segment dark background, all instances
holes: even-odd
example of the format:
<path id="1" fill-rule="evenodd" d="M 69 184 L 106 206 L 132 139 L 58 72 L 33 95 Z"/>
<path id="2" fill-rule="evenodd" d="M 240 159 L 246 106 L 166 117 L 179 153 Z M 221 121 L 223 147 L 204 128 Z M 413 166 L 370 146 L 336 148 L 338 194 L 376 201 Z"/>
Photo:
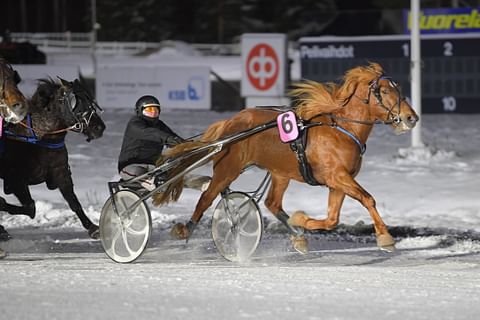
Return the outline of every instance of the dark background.
<path id="1" fill-rule="evenodd" d="M 332 35 L 365 35 L 402 33 L 402 10 L 410 6 L 410 0 L 175 0 L 96 0 L 97 20 L 101 27 L 98 32 L 98 41 L 144 41 L 153 42 L 165 40 L 179 40 L 198 43 L 229 43 L 238 41 L 240 34 L 247 32 L 278 32 L 287 34 L 291 41 L 303 36 Z M 0 32 L 7 30 L 11 32 L 89 32 L 92 28 L 91 0 L 2 0 L 0 12 Z M 480 0 L 421 0 L 422 8 L 452 7 L 452 5 L 476 7 L 480 5 Z"/>

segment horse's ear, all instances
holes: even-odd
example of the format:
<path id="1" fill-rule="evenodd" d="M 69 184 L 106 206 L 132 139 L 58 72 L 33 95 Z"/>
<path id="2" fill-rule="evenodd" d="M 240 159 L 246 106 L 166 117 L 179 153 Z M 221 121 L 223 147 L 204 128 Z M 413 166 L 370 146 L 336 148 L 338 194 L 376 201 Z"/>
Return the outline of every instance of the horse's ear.
<path id="1" fill-rule="evenodd" d="M 18 72 L 15 69 L 13 78 L 15 82 L 18 85 L 22 80 Z"/>
<path id="2" fill-rule="evenodd" d="M 61 85 L 66 88 L 70 88 L 72 87 L 72 83 L 58 76 L 57 77 L 60 81 Z"/>

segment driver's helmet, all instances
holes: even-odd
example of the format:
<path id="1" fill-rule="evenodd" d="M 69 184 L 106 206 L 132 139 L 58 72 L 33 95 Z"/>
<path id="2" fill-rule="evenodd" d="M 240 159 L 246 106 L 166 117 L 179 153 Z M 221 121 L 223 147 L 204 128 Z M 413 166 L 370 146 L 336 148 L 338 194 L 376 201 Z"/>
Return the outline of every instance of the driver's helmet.
<path id="1" fill-rule="evenodd" d="M 161 107 L 159 102 L 157 98 L 153 96 L 149 95 L 145 95 L 140 98 L 137 101 L 135 105 L 135 110 L 137 115 L 139 116 L 143 116 L 149 118 L 158 118 L 160 111 Z"/>

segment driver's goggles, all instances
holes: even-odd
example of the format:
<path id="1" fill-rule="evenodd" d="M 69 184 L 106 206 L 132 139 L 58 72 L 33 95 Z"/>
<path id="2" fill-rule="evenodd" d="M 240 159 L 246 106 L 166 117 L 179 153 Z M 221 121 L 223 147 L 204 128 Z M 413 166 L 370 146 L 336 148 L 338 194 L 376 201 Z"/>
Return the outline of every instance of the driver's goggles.
<path id="1" fill-rule="evenodd" d="M 144 108 L 143 108 L 142 112 L 145 116 L 152 117 L 158 117 L 158 116 L 160 112 L 159 108 L 156 106 L 148 106 Z"/>

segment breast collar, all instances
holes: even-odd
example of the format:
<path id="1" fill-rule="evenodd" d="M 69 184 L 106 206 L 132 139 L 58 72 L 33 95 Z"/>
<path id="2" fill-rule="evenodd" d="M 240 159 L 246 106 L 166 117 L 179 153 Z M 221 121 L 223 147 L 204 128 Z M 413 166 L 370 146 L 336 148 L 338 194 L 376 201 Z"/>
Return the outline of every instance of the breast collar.
<path id="1" fill-rule="evenodd" d="M 38 138 L 32 128 L 32 122 L 31 115 L 27 113 L 26 119 L 27 125 L 28 135 L 19 135 L 7 129 L 6 127 L 3 133 L 6 138 L 19 141 L 37 145 L 43 147 L 54 149 L 58 149 L 64 147 L 65 145 L 64 139 L 58 142 L 49 142 L 44 140 L 38 139 Z"/>

